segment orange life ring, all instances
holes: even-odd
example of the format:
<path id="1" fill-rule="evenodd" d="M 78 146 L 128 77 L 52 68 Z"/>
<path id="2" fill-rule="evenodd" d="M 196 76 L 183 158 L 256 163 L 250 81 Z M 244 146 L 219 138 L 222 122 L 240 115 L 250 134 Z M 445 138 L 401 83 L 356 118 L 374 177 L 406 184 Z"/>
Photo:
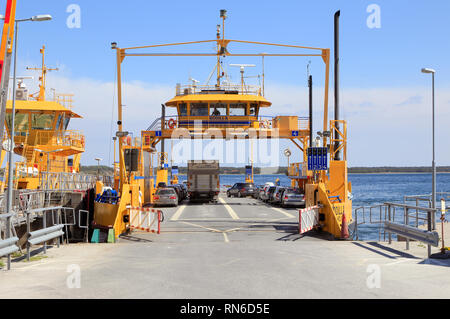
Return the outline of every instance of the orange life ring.
<path id="1" fill-rule="evenodd" d="M 269 128 L 269 124 L 268 120 L 262 120 L 264 121 L 260 121 L 260 126 L 265 129 Z"/>
<path id="2" fill-rule="evenodd" d="M 175 128 L 176 124 L 176 119 L 175 121 L 172 117 L 172 119 L 170 119 L 168 123 L 168 127 L 171 129 Z"/>

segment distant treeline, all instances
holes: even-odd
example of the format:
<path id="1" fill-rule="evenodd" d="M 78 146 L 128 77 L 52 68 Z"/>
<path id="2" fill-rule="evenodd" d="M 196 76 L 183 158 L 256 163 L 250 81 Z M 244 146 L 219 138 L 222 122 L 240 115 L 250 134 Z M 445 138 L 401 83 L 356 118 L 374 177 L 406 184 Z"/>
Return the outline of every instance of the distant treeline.
<path id="1" fill-rule="evenodd" d="M 364 173 L 368 174 L 381 173 L 431 173 L 431 167 L 387 167 L 352 167 L 348 169 L 349 173 L 357 173 L 361 174 Z M 92 165 L 90 166 L 81 166 L 80 169 L 82 173 L 95 175 L 100 168 L 100 175 L 113 175 L 113 167 L 101 166 Z M 287 167 L 264 168 L 256 167 L 254 169 L 254 174 L 287 174 Z M 245 167 L 221 167 L 220 170 L 221 174 L 245 174 Z M 441 166 L 437 168 L 437 172 L 441 172 L 450 173 L 450 166 Z M 179 174 L 187 174 L 187 167 L 179 166 Z"/>
<path id="2" fill-rule="evenodd" d="M 349 173 L 432 173 L 432 167 L 353 167 L 349 169 Z M 450 166 L 441 166 L 436 168 L 436 172 L 446 173 L 450 173 Z"/>

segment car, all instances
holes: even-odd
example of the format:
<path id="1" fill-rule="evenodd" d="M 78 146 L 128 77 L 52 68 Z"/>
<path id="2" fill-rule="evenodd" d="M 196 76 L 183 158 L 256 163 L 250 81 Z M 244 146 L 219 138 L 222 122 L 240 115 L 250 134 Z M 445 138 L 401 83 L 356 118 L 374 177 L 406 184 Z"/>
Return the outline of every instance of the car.
<path id="1" fill-rule="evenodd" d="M 305 205 L 305 201 L 304 192 L 301 190 L 297 188 L 286 188 L 282 194 L 281 205 L 283 207 L 291 206 L 300 207 Z"/>
<path id="2" fill-rule="evenodd" d="M 276 188 L 275 186 L 271 186 L 269 187 L 268 187 L 265 194 L 266 194 L 265 197 L 266 197 L 265 202 L 271 202 L 274 192 Z"/>
<path id="3" fill-rule="evenodd" d="M 264 187 L 263 188 L 259 190 L 259 199 L 265 202 L 268 200 L 268 191 L 270 187 L 275 187 L 272 185 L 264 185 Z"/>
<path id="4" fill-rule="evenodd" d="M 274 191 L 272 197 L 270 201 L 273 204 L 281 204 L 282 196 L 283 191 L 284 193 L 285 187 L 279 186 L 277 186 Z"/>
<path id="5" fill-rule="evenodd" d="M 163 188 L 167 187 L 167 183 L 163 182 L 159 182 L 157 186 L 157 188 Z"/>
<path id="6" fill-rule="evenodd" d="M 177 186 L 181 187 L 182 191 L 182 199 L 186 199 L 187 197 L 188 192 L 187 189 L 187 185 L 185 184 L 177 184 Z"/>
<path id="7" fill-rule="evenodd" d="M 254 184 L 252 183 L 235 183 L 232 187 L 227 190 L 227 197 L 233 197 L 231 196 L 238 197 L 243 197 L 250 196 L 255 197 L 256 193 L 256 188 Z"/>
<path id="8" fill-rule="evenodd" d="M 183 188 L 178 184 L 174 184 L 176 185 L 171 185 L 167 187 L 169 188 L 171 188 L 175 189 L 178 197 L 178 201 L 181 202 L 185 197 L 184 198 L 184 193 Z"/>
<path id="9" fill-rule="evenodd" d="M 168 187 L 166 188 L 158 188 L 153 198 L 154 200 L 154 206 L 177 206 L 178 204 L 178 198 L 176 190 L 173 188 Z"/>

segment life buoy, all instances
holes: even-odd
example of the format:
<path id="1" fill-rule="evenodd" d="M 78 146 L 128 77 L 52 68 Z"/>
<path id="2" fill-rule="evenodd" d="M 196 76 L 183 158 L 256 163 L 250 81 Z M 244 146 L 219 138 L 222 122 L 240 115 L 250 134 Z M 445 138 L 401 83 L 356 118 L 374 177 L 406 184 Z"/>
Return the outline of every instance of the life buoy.
<path id="1" fill-rule="evenodd" d="M 176 119 L 175 121 L 172 117 L 172 119 L 170 119 L 168 123 L 168 127 L 171 129 L 175 128 L 176 124 Z"/>
<path id="2" fill-rule="evenodd" d="M 269 128 L 269 121 L 267 120 L 262 120 L 264 121 L 260 121 L 260 126 L 265 129 Z"/>
<path id="3" fill-rule="evenodd" d="M 131 146 L 131 137 L 129 136 L 123 137 L 123 141 L 122 139 L 124 145 L 129 146 Z"/>

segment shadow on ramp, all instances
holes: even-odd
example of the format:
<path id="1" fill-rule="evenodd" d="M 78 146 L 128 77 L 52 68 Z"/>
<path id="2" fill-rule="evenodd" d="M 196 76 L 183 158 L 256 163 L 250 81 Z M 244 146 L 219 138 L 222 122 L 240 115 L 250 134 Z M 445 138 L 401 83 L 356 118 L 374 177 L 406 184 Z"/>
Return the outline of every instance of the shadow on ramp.
<path id="1" fill-rule="evenodd" d="M 126 235 L 120 235 L 119 238 L 122 242 L 122 240 L 132 242 L 136 242 L 151 243 L 154 241 L 147 239 L 139 237 L 135 236 L 137 235 L 132 235 L 128 234 Z"/>
<path id="2" fill-rule="evenodd" d="M 366 246 L 359 242 L 351 242 L 355 245 L 380 255 L 387 258 L 391 259 L 404 258 L 415 259 L 420 260 L 421 258 L 415 256 L 405 252 L 400 251 L 396 249 L 389 247 L 387 247 L 376 242 L 366 242 L 366 244 L 397 255 L 393 256 L 386 253 L 377 249 Z"/>

